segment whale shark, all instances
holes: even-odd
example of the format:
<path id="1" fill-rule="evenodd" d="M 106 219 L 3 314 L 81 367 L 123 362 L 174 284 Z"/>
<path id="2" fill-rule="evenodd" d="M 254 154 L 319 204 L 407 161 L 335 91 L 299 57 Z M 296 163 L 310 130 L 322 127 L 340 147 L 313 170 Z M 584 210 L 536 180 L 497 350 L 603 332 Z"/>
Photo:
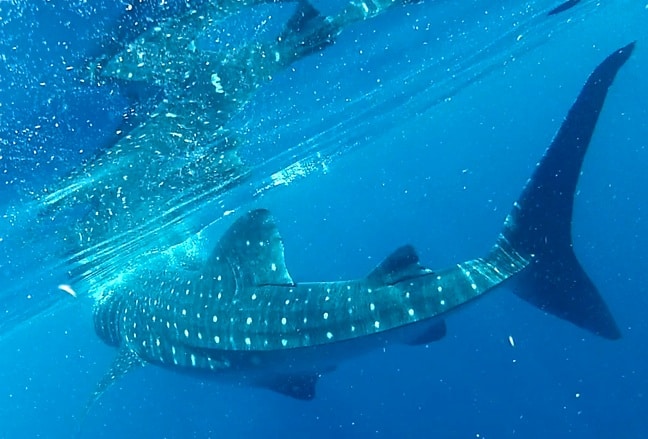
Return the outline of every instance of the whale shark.
<path id="1" fill-rule="evenodd" d="M 183 372 L 204 374 L 270 390 L 301 400 L 314 399 L 319 378 L 347 358 L 395 342 L 413 345 L 427 344 L 442 339 L 446 333 L 445 316 L 502 285 L 510 285 L 518 296 L 545 312 L 569 322 L 597 336 L 612 340 L 622 337 L 619 328 L 600 293 L 576 258 L 571 238 L 573 202 L 581 168 L 609 89 L 620 69 L 633 53 L 634 42 L 610 54 L 590 75 L 552 141 L 505 220 L 492 248 L 486 255 L 437 270 L 423 266 L 414 247 L 408 244 L 394 251 L 362 279 L 325 282 L 296 282 L 285 264 L 283 240 L 269 210 L 255 209 L 237 219 L 221 238 L 203 266 L 184 270 L 175 265 L 154 265 L 104 292 L 96 301 L 93 312 L 95 331 L 104 342 L 119 349 L 117 358 L 91 398 L 94 402 L 113 382 L 134 368 L 148 363 Z"/>

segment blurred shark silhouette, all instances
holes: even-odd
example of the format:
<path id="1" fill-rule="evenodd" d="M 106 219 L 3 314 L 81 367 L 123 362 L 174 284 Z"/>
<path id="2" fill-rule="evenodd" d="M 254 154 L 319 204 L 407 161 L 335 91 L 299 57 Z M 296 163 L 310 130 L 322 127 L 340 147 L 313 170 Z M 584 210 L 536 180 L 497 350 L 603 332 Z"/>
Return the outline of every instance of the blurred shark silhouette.
<path id="1" fill-rule="evenodd" d="M 200 2 L 201 9 L 192 9 L 177 17 L 171 17 L 150 28 L 116 53 L 106 55 L 90 68 L 92 81 L 117 80 L 158 87 L 164 92 L 153 113 L 144 118 L 107 151 L 47 191 L 41 200 L 46 207 L 41 215 L 54 218 L 76 208 L 82 218 L 74 222 L 74 230 L 69 235 L 68 244 L 73 251 L 87 257 L 103 242 L 116 240 L 125 233 L 150 231 L 178 221 L 204 202 L 245 179 L 248 171 L 237 153 L 237 135 L 228 130 L 227 123 L 250 99 L 257 89 L 296 61 L 328 47 L 342 31 L 353 23 L 369 19 L 411 1 L 375 0 L 360 3 L 352 2 L 337 15 L 324 17 L 308 1 L 299 1 L 292 16 L 274 42 L 253 42 L 224 54 L 200 45 L 201 35 L 241 8 L 277 1 L 238 1 Z"/>

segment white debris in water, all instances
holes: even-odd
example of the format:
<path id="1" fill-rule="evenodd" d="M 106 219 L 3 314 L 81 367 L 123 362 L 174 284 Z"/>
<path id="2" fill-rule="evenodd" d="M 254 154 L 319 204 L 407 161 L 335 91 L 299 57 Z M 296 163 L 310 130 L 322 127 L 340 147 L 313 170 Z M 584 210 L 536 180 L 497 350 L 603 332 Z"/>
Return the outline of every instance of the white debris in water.
<path id="1" fill-rule="evenodd" d="M 224 90 L 221 83 L 221 79 L 217 73 L 215 73 L 211 75 L 211 82 L 212 84 L 215 88 L 216 93 L 220 94 L 224 93 Z"/>
<path id="2" fill-rule="evenodd" d="M 66 284 L 62 284 L 58 285 L 58 287 L 60 290 L 76 298 L 77 297 L 77 293 L 73 290 L 71 286 Z"/>
<path id="3" fill-rule="evenodd" d="M 515 342 L 512 336 L 510 335 L 509 334 L 508 339 L 509 343 L 511 347 L 515 347 Z"/>

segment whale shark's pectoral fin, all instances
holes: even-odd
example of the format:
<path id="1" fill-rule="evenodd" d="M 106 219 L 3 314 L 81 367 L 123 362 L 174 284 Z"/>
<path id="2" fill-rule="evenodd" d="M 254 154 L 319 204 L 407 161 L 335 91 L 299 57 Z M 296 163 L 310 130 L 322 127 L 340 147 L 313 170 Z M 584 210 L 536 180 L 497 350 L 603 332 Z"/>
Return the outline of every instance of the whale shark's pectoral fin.
<path id="1" fill-rule="evenodd" d="M 113 363 L 108 371 L 97 384 L 96 388 L 86 406 L 86 413 L 96 401 L 100 399 L 107 389 L 111 387 L 117 380 L 132 370 L 145 364 L 145 362 L 134 352 L 127 348 L 121 348 Z"/>
<path id="2" fill-rule="evenodd" d="M 310 400 L 314 399 L 316 391 L 316 386 L 319 376 L 317 373 L 306 374 L 284 374 L 272 376 L 260 381 L 257 385 L 266 389 L 300 400 Z"/>
<path id="3" fill-rule="evenodd" d="M 432 271 L 420 265 L 418 255 L 415 250 L 411 245 L 406 245 L 397 249 L 385 259 L 368 275 L 367 280 L 369 284 L 378 286 L 385 285 L 393 285 L 402 281 L 432 274 Z"/>
<path id="4" fill-rule="evenodd" d="M 222 263 L 226 263 L 236 274 L 240 286 L 286 285 L 295 285 L 286 267 L 283 242 L 275 223 L 269 211 L 264 209 L 257 209 L 248 213 L 237 220 L 222 237 L 208 263 L 208 269 L 218 268 Z"/>
<path id="5" fill-rule="evenodd" d="M 445 337 L 447 330 L 445 320 L 441 318 L 434 318 L 425 326 L 423 330 L 415 334 L 404 340 L 404 344 L 411 346 L 415 346 L 424 345 L 439 341 Z"/>

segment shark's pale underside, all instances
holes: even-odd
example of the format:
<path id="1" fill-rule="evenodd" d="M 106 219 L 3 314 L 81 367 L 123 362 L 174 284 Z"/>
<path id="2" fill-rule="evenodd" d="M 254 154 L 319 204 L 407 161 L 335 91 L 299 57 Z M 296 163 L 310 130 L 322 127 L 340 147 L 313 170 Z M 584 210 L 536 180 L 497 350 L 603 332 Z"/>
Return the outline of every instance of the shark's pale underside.
<path id="1" fill-rule="evenodd" d="M 94 311 L 95 329 L 105 342 L 119 349 L 119 356 L 109 374 L 101 381 L 93 400 L 120 376 L 134 366 L 150 363 L 184 371 L 198 371 L 269 389 L 300 399 L 314 398 L 316 380 L 342 359 L 395 340 L 415 345 L 440 339 L 445 333 L 443 316 L 511 279 L 517 295 L 536 306 L 603 338 L 618 339 L 621 334 L 608 308 L 573 254 L 571 234 L 573 201 L 581 166 L 609 88 L 617 73 L 633 51 L 634 42 L 610 55 L 591 74 L 552 142 L 511 211 L 494 246 L 487 255 L 442 269 L 430 269 L 422 266 L 412 246 L 403 246 L 390 255 L 365 278 L 350 281 L 301 283 L 294 280 L 285 266 L 283 241 L 268 210 L 255 210 L 239 218 L 221 239 L 202 270 L 180 270 L 174 266 L 142 272 L 98 300 Z"/>

